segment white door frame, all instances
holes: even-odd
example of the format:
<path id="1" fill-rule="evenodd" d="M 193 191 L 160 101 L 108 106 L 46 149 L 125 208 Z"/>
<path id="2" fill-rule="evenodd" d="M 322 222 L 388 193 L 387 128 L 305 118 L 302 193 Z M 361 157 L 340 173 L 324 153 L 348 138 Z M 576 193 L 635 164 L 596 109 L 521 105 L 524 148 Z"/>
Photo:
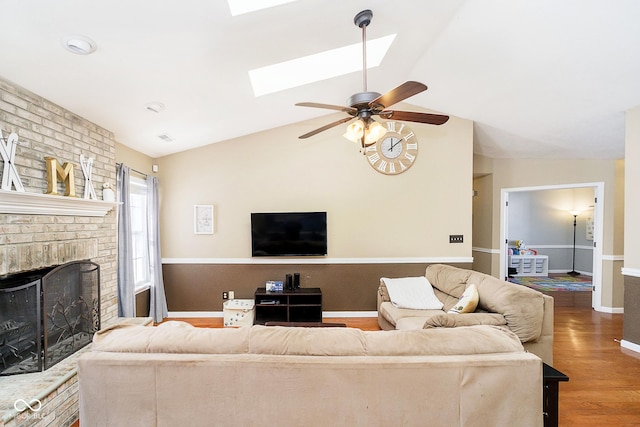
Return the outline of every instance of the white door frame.
<path id="1" fill-rule="evenodd" d="M 507 204 L 508 198 L 510 192 L 520 192 L 544 190 L 584 188 L 594 188 L 594 196 L 597 201 L 594 205 L 594 237 L 593 260 L 593 274 L 592 281 L 593 285 L 592 300 L 592 307 L 597 311 L 606 311 L 602 306 L 603 233 L 604 203 L 604 182 L 595 182 L 593 183 L 582 183 L 558 185 L 551 185 L 528 187 L 507 188 L 501 189 L 500 230 L 500 278 L 506 278 L 508 273 L 507 262 L 508 258 L 506 241 L 508 233 L 508 209 Z"/>

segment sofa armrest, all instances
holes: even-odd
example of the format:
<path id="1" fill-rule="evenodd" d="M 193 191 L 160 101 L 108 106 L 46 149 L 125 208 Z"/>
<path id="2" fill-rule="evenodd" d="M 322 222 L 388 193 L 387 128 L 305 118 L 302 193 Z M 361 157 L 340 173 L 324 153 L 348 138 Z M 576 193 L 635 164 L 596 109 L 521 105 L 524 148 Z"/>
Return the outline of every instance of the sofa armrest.
<path id="1" fill-rule="evenodd" d="M 380 309 L 383 302 L 390 302 L 390 300 L 386 286 L 381 279 L 377 292 L 377 302 L 378 324 L 382 330 L 391 330 L 395 329 L 395 325 L 385 318 Z"/>
<path id="2" fill-rule="evenodd" d="M 541 336 L 549 336 L 553 337 L 554 333 L 554 298 L 548 295 L 543 294 L 544 302 L 544 309 L 542 329 Z"/>
<path id="3" fill-rule="evenodd" d="M 377 292 L 377 308 L 379 311 L 380 305 L 384 302 L 389 302 L 390 298 L 386 286 L 382 280 L 381 279 Z"/>
<path id="4" fill-rule="evenodd" d="M 550 296 L 544 294 L 544 311 L 541 335 L 536 341 L 524 343 L 525 350 L 535 354 L 541 358 L 546 363 L 552 366 L 553 364 L 553 351 L 554 329 L 554 299 Z"/>

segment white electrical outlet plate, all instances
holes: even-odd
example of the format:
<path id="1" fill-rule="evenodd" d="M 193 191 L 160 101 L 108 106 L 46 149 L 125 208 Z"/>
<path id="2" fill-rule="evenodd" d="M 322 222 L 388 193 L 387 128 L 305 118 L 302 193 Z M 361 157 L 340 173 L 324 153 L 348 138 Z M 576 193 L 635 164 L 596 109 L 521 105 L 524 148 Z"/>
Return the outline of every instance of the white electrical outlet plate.
<path id="1" fill-rule="evenodd" d="M 235 294 L 234 296 L 234 291 L 230 291 L 228 292 L 229 298 L 230 299 L 232 299 L 233 301 Z"/>

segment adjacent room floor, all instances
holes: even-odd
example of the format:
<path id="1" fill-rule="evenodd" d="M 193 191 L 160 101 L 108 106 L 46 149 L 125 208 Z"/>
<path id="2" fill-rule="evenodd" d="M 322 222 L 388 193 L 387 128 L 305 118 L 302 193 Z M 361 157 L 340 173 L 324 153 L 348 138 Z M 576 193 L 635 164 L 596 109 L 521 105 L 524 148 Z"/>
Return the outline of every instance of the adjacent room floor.
<path id="1" fill-rule="evenodd" d="M 508 279 L 510 282 L 529 287 L 551 296 L 554 297 L 554 305 L 557 307 L 565 307 L 588 308 L 592 308 L 592 277 L 585 275 L 571 276 L 561 273 L 550 273 L 548 277 L 542 276 L 515 276 Z"/>

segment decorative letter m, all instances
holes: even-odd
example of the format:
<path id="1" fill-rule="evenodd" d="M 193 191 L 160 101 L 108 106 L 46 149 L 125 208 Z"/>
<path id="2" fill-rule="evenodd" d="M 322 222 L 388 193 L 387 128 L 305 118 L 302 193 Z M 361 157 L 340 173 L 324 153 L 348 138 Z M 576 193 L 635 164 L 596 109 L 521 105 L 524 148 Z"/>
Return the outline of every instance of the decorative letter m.
<path id="1" fill-rule="evenodd" d="M 74 178 L 74 163 L 65 162 L 63 166 L 60 165 L 56 158 L 49 157 L 45 157 L 47 173 L 48 188 L 46 194 L 55 195 L 60 195 L 57 191 L 57 179 L 60 178 L 64 183 L 66 180 L 66 187 L 65 196 L 76 197 Z"/>

